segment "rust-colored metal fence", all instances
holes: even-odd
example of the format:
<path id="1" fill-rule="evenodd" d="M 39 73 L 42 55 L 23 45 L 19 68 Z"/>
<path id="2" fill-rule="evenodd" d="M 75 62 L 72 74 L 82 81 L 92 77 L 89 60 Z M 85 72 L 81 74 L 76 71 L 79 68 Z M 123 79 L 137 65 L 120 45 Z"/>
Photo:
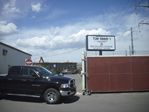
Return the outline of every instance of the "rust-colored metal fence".
<path id="1" fill-rule="evenodd" d="M 124 57 L 87 57 L 87 71 L 88 75 L 87 78 L 87 82 L 88 90 L 92 92 L 114 92 L 133 91 L 149 91 L 149 56 L 129 56 Z"/>

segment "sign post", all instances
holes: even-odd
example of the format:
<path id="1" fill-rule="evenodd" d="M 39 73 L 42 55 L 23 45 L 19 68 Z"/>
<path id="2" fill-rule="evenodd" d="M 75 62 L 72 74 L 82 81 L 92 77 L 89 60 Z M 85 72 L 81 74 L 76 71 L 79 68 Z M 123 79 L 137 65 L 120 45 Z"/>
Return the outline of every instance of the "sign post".
<path id="1" fill-rule="evenodd" d="M 99 54 L 100 55 L 102 55 L 102 51 L 100 49 Z"/>

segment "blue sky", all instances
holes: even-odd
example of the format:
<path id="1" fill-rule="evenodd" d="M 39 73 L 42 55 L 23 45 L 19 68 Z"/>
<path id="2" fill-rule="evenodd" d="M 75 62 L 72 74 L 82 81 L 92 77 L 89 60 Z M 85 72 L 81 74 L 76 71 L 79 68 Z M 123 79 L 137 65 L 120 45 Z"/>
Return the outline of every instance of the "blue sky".
<path id="1" fill-rule="evenodd" d="M 45 61 L 81 61 L 81 55 L 85 48 L 85 36 L 88 34 L 111 34 L 116 36 L 116 44 L 117 48 L 115 53 L 120 53 L 125 54 L 126 50 L 128 53 L 130 46 L 130 27 L 134 27 L 133 28 L 135 47 L 135 51 L 149 51 L 148 42 L 149 40 L 148 35 L 149 25 L 142 25 L 138 27 L 139 22 L 149 22 L 149 8 L 139 8 L 134 6 L 145 4 L 146 5 L 148 1 L 146 0 L 0 0 L 0 41 L 4 42 L 27 52 L 32 54 L 33 61 L 38 61 L 41 55 Z"/>

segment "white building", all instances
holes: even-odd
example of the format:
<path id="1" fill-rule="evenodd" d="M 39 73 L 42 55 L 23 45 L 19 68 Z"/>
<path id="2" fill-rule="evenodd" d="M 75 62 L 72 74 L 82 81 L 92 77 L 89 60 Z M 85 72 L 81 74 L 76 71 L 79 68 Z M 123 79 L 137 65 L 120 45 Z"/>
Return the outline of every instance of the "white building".
<path id="1" fill-rule="evenodd" d="M 1 42 L 0 43 L 0 74 L 6 74 L 8 73 L 8 69 L 10 66 L 17 65 L 25 65 L 25 59 L 30 58 L 31 56 L 31 54 L 25 52 L 13 47 L 8 45 Z"/>

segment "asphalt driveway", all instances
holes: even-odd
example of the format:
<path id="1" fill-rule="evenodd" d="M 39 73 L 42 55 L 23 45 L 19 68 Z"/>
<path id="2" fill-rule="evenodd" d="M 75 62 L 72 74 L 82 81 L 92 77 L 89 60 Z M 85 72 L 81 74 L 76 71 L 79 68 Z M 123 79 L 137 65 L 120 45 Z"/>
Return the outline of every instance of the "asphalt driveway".
<path id="1" fill-rule="evenodd" d="M 7 96 L 3 99 L 0 100 L 0 112 L 149 112 L 149 92 L 132 92 L 130 93 L 105 93 L 93 94 L 90 96 L 85 96 L 79 95 L 79 94 L 73 97 L 69 98 L 63 98 L 59 104 L 51 105 L 47 104 L 42 100 L 38 98 L 25 97 L 17 96 Z M 66 75 L 75 79 L 76 79 L 77 91 L 80 92 L 81 92 L 81 77 L 78 75 Z"/>
<path id="2" fill-rule="evenodd" d="M 46 103 L 41 100 L 37 98 L 24 97 L 8 96 L 3 99 L 0 100 L 0 112 L 149 112 L 149 92 L 141 92 L 137 93 L 118 93 L 98 94 L 94 94 L 90 96 L 75 96 L 71 98 L 66 98 L 62 99 L 61 103 L 53 105 L 46 104 Z"/>

